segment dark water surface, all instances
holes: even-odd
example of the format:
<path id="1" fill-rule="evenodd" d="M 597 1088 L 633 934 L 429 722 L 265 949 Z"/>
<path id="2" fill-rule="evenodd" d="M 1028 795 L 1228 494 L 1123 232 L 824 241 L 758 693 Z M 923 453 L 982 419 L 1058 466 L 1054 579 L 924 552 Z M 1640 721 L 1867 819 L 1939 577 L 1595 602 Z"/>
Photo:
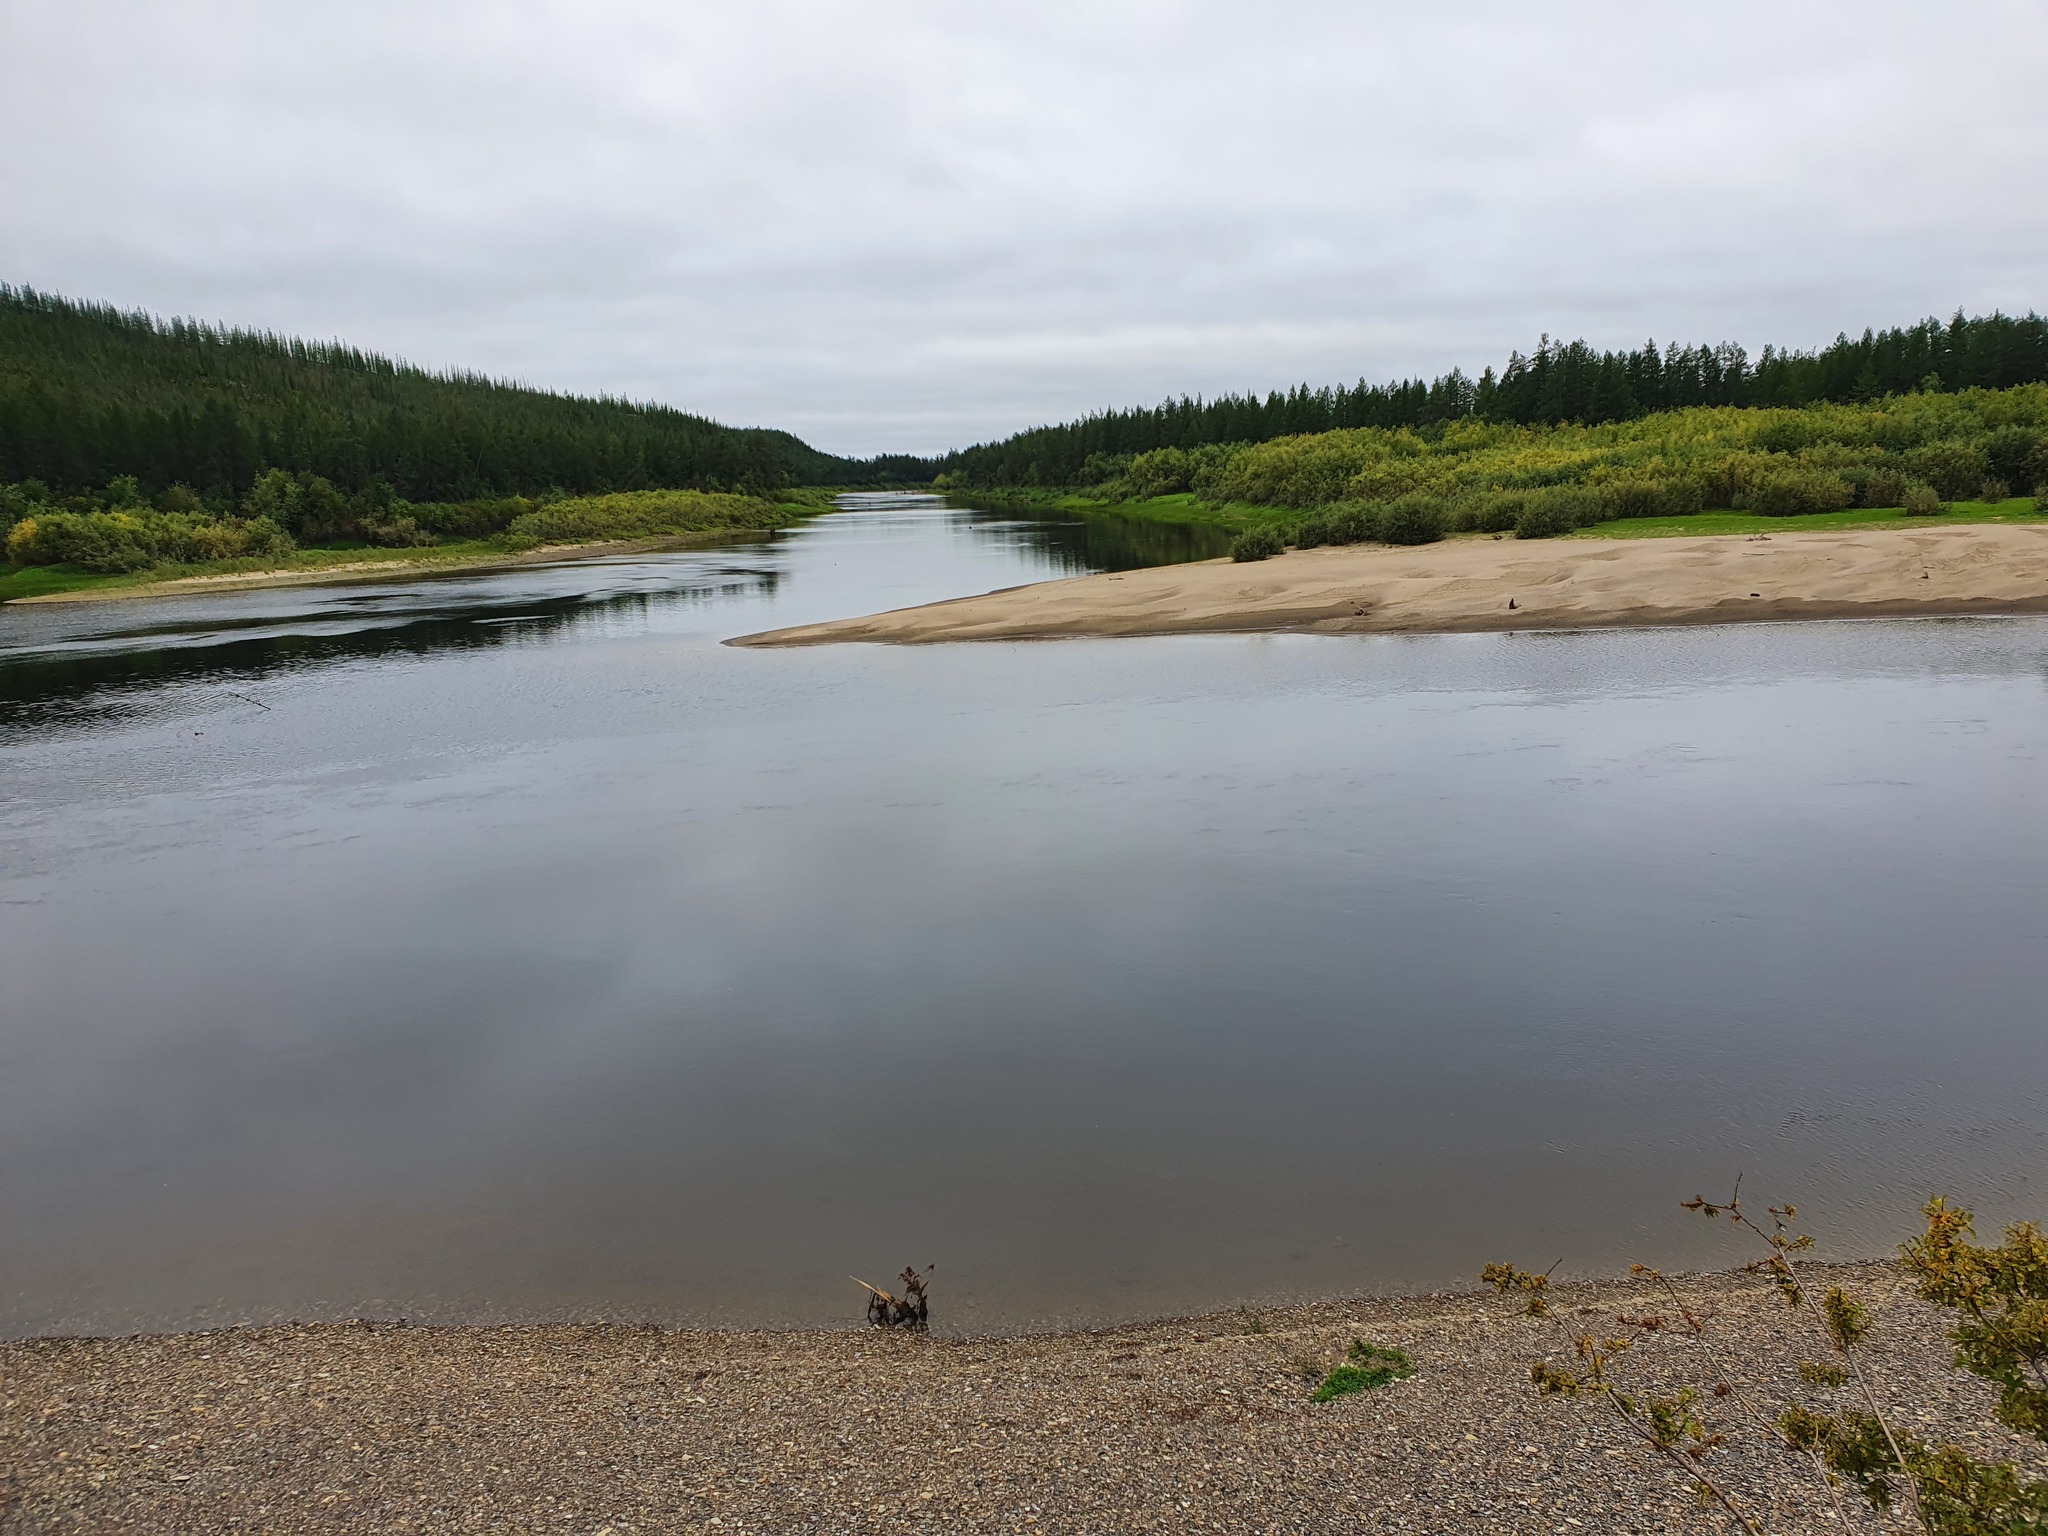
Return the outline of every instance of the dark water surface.
<path id="1" fill-rule="evenodd" d="M 862 1300 L 846 1278 L 937 1262 L 936 1316 L 961 1328 L 1122 1317 L 1274 1296 L 1467 1283 L 1489 1257 L 1582 1268 L 1733 1260 L 1674 1206 L 1697 1189 L 1797 1199 L 1833 1253 L 1877 1252 L 1904 1235 L 1924 1194 L 1947 1188 L 1996 1218 L 2048 1211 L 2048 622 L 1954 621 L 1411 638 L 1212 637 L 903 649 L 733 650 L 721 637 L 1174 553 L 1174 532 L 1032 525 L 914 505 L 870 508 L 732 548 L 437 580 L 0 612 L 0 1331 L 151 1328 L 274 1316 L 623 1317 L 753 1324 L 851 1320 Z"/>

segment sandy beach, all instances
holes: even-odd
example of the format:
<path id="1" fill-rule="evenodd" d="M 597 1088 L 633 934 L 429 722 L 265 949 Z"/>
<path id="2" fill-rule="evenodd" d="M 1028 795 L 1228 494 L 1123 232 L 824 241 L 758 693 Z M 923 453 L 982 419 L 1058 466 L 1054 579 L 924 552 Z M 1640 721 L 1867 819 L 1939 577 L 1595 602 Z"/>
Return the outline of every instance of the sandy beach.
<path id="1" fill-rule="evenodd" d="M 1705 1529 L 1673 1474 L 1650 1460 L 1591 1404 L 1538 1400 L 1526 1364 L 1556 1334 L 1489 1293 L 1245 1310 L 1101 1331 L 967 1340 L 874 1332 L 695 1333 L 623 1326 L 439 1329 L 384 1323 L 285 1326 L 160 1337 L 20 1341 L 0 1348 L 0 1528 L 10 1532 L 557 1532 L 593 1536 L 718 1532 L 1210 1532 L 1645 1533 Z M 1907 1427 L 2038 1466 L 2040 1454 L 1989 1420 L 1990 1389 L 1953 1368 L 1935 1316 L 1910 1296 L 1892 1267 L 1862 1264 L 1832 1272 L 1874 1305 L 1873 1360 Z M 1762 1280 L 1738 1273 L 1681 1282 L 1774 1403 L 1811 1399 L 1792 1363 L 1815 1346 Z M 1718 1470 L 1771 1515 L 1771 1531 L 1841 1530 L 1802 1462 L 1744 1448 Z M 1379 1389 L 1316 1404 L 1311 1388 L 1356 1337 L 1406 1350 L 1419 1374 Z M 1649 1299 L 1636 1282 L 1564 1287 L 1559 1311 L 1576 1326 L 1594 1326 Z M 1635 1360 L 1646 1382 L 1699 1378 L 1691 1344 L 1661 1335 Z M 1849 1529 L 1887 1529 L 1859 1513 Z"/>
<path id="2" fill-rule="evenodd" d="M 708 532 L 566 545 L 539 546 L 528 550 L 497 554 L 436 557 L 431 549 L 392 558 L 356 560 L 322 566 L 200 575 L 10 599 L 8 605 L 93 603 L 131 599 L 188 596 L 283 587 L 405 580 L 425 575 L 453 575 L 516 566 L 697 547 L 734 536 L 733 529 Z"/>
<path id="3" fill-rule="evenodd" d="M 1213 561 L 1064 579 L 870 616 L 764 632 L 731 643 L 772 646 L 852 642 L 915 643 L 1215 632 L 1295 631 L 1319 633 L 1466 631 L 1717 623 L 1804 619 L 2048 612 L 2048 525 L 1990 525 L 1641 539 L 1514 540 L 1470 537 L 1421 547 L 1357 546 L 1294 551 L 1257 564 Z"/>

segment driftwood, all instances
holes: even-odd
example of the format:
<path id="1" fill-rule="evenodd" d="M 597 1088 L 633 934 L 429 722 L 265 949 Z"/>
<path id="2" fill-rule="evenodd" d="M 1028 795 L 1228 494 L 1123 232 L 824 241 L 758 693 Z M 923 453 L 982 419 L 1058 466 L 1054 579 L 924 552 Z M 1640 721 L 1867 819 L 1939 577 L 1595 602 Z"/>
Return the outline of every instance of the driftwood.
<path id="1" fill-rule="evenodd" d="M 905 1294 L 900 1297 L 856 1277 L 851 1277 L 869 1293 L 866 1316 L 870 1324 L 879 1327 L 906 1327 L 922 1330 L 928 1325 L 928 1277 L 935 1266 L 928 1266 L 922 1274 L 908 1266 L 898 1278 Z"/>

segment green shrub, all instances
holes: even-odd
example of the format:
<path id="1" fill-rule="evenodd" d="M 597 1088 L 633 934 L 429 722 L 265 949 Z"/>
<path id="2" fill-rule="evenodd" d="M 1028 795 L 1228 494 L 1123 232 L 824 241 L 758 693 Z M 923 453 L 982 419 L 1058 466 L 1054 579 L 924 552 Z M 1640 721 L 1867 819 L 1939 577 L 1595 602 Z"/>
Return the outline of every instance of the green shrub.
<path id="1" fill-rule="evenodd" d="M 2006 481 L 1996 478 L 1990 478 L 1984 481 L 1978 492 L 1978 499 L 1988 504 L 1997 505 L 2009 499 L 2011 495 L 2011 489 Z"/>
<path id="2" fill-rule="evenodd" d="M 1324 546 L 1337 542 L 1331 537 L 1332 519 L 1326 511 L 1311 514 L 1296 525 L 1290 540 L 1296 548 L 1306 550 Z"/>
<path id="3" fill-rule="evenodd" d="M 279 556 L 295 547 L 289 535 L 269 518 L 219 519 L 196 515 L 127 511 L 106 512 L 40 511 L 15 524 L 6 544 L 10 560 L 17 565 L 69 564 L 96 574 L 134 573 L 159 564 L 199 563 L 230 558 Z"/>
<path id="4" fill-rule="evenodd" d="M 1189 454 L 1178 448 L 1169 447 L 1137 455 L 1131 460 L 1122 477 L 1128 495 L 1135 499 L 1148 499 L 1156 496 L 1181 493 L 1190 490 L 1194 466 Z"/>
<path id="5" fill-rule="evenodd" d="M 1568 506 L 1555 499 L 1546 498 L 1528 501 L 1518 515 L 1514 524 L 1514 531 L 1517 539 L 1536 539 L 1562 536 L 1575 531 L 1577 525 Z"/>
<path id="6" fill-rule="evenodd" d="M 1444 537 L 1448 526 L 1446 510 L 1442 502 L 1435 498 L 1421 495 L 1408 495 L 1389 503 L 1379 513 L 1379 537 L 1391 545 L 1417 545 L 1437 541 Z"/>
<path id="7" fill-rule="evenodd" d="M 1479 504 L 1475 521 L 1475 531 L 1486 533 L 1504 533 L 1516 530 L 1520 517 L 1530 504 L 1527 496 L 1517 493 L 1494 493 Z"/>
<path id="8" fill-rule="evenodd" d="M 1902 506 L 1910 482 L 1904 474 L 1894 469 L 1879 469 L 1866 476 L 1859 485 L 1858 504 L 1867 508 Z"/>
<path id="9" fill-rule="evenodd" d="M 1821 471 L 1790 469 L 1766 475 L 1753 482 L 1738 499 L 1738 505 L 1763 516 L 1790 516 L 1837 511 L 1852 505 L 1856 498 L 1852 487 L 1839 476 Z"/>
<path id="10" fill-rule="evenodd" d="M 516 538 L 530 538 L 545 544 L 564 544 L 724 530 L 768 529 L 784 525 L 789 517 L 767 501 L 737 495 L 688 491 L 644 491 L 564 499 L 513 518 L 507 531 Z"/>
<path id="11" fill-rule="evenodd" d="M 1935 489 L 1924 481 L 1912 481 L 1906 486 L 1901 502 L 1905 514 L 1911 516 L 1929 516 L 1941 514 L 1945 509 L 1941 500 Z"/>
<path id="12" fill-rule="evenodd" d="M 1382 515 L 1380 509 L 1356 504 L 1335 506 L 1313 513 L 1298 525 L 1292 541 L 1297 547 L 1305 549 L 1328 545 L 1350 545 L 1377 540 L 1382 536 Z"/>
<path id="13" fill-rule="evenodd" d="M 1995 429 L 1984 439 L 1982 446 L 1991 475 L 2012 485 L 2027 485 L 2033 483 L 2032 462 L 2037 454 L 2048 454 L 2048 441 L 2038 429 L 2024 426 L 2009 425 Z"/>
<path id="14" fill-rule="evenodd" d="M 1232 540 L 1229 552 L 1231 560 L 1239 562 L 1249 562 L 1262 560 L 1284 553 L 1285 541 L 1280 531 L 1274 527 L 1262 525 L 1245 531 Z"/>
<path id="15" fill-rule="evenodd" d="M 1988 476 L 1990 465 L 1985 451 L 1959 440 L 1952 439 L 1926 444 L 1903 454 L 1905 468 L 1917 478 L 1926 481 L 1943 500 L 1954 500 L 1972 495 Z"/>
<path id="16" fill-rule="evenodd" d="M 430 546 L 436 542 L 434 534 L 421 528 L 415 519 L 408 515 L 400 515 L 383 522 L 365 521 L 362 525 L 363 534 L 367 541 L 376 546 L 397 548 Z"/>

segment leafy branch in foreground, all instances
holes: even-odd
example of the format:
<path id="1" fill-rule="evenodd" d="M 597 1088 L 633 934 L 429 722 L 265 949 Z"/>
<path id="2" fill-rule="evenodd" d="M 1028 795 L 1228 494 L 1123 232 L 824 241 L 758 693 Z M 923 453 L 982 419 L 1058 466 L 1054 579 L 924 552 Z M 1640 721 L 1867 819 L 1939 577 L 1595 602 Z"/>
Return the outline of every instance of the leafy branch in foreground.
<path id="1" fill-rule="evenodd" d="M 1730 1351 L 1662 1273 L 1638 1264 L 1631 1273 L 1650 1284 L 1671 1310 L 1619 1315 L 1611 1336 L 1575 1332 L 1551 1308 L 1550 1276 L 1490 1263 L 1481 1278 L 1558 1327 L 1563 1354 L 1532 1361 L 1530 1377 L 1544 1397 L 1594 1398 L 1651 1453 L 1681 1472 L 1704 1505 L 1717 1507 L 1745 1531 L 1761 1536 L 1763 1516 L 1708 1461 L 1736 1450 L 1735 1432 L 1747 1428 L 1755 1444 L 1798 1457 L 1834 1504 L 1839 1529 L 1850 1521 L 1839 1490 L 1852 1484 L 1874 1510 L 1900 1516 L 1930 1536 L 2012 1536 L 2048 1532 L 2048 1480 L 2028 1479 L 2014 1463 L 1980 1461 L 1952 1443 L 1932 1443 L 1902 1430 L 1880 1387 L 1865 1345 L 1873 1324 L 1865 1305 L 1839 1286 L 1817 1287 L 1802 1267 L 1813 1240 L 1793 1230 L 1798 1214 L 1791 1205 L 1770 1207 L 1761 1221 L 1744 1209 L 1739 1187 L 1725 1204 L 1696 1197 L 1683 1207 L 1708 1219 L 1723 1219 L 1766 1250 L 1747 1269 L 1768 1278 L 1780 1298 L 1810 1323 L 1825 1358 L 1798 1361 L 1799 1379 L 1814 1392 L 1839 1394 L 1831 1408 L 1794 1402 L 1773 1413 L 1734 1369 Z M 1902 1264 L 1922 1298 L 1960 1316 L 1951 1334 L 1959 1366 L 1999 1386 L 1996 1416 L 2004 1425 L 2048 1444 L 2048 1238 L 2031 1222 L 2011 1226 L 1997 1248 L 1974 1244 L 1971 1213 L 1937 1198 L 1924 1207 L 1928 1230 L 1902 1249 Z M 1623 1380 L 1625 1361 L 1644 1339 L 1669 1332 L 1690 1340 L 1704 1366 L 1702 1385 L 1686 1385 L 1669 1395 L 1651 1395 Z"/>

